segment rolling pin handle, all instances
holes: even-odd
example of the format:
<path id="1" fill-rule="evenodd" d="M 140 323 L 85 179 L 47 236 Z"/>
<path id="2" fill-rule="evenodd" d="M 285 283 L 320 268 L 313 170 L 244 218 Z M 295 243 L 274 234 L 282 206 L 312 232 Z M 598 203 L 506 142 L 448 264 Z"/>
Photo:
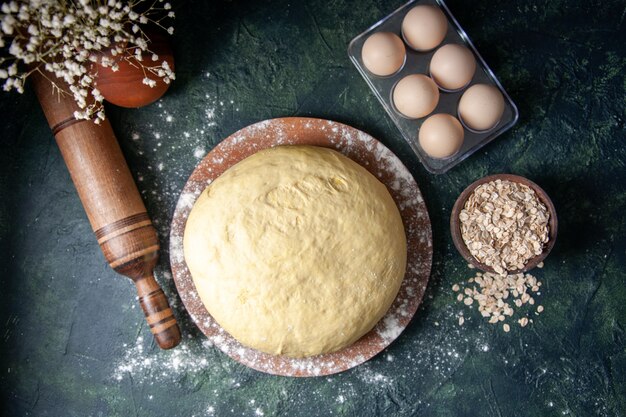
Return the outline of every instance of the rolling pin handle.
<path id="1" fill-rule="evenodd" d="M 147 275 L 134 281 L 136 286 L 140 304 L 145 315 L 151 331 L 159 347 L 163 349 L 170 349 L 178 345 L 181 340 L 181 335 L 171 308 L 164 293 L 152 275 Z"/>

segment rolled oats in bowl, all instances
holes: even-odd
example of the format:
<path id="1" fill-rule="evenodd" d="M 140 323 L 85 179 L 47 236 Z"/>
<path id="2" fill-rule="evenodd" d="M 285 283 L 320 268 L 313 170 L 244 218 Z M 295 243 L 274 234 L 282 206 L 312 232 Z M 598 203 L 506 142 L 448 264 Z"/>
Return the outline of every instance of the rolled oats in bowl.
<path id="1" fill-rule="evenodd" d="M 498 274 L 505 274 L 509 271 L 522 271 L 530 260 L 542 254 L 546 245 L 550 239 L 550 212 L 534 190 L 525 184 L 507 180 L 497 179 L 477 186 L 469 196 L 459 214 L 460 233 L 469 252 L 477 261 L 491 268 Z"/>

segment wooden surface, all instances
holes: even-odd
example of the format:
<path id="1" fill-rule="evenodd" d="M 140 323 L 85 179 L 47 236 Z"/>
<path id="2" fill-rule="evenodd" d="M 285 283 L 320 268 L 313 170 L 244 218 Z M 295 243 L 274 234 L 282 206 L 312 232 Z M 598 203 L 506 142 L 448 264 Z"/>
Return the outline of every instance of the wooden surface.
<path id="1" fill-rule="evenodd" d="M 429 216 L 418 186 L 400 160 L 378 141 L 365 133 L 346 125 L 326 120 L 311 118 L 279 118 L 256 123 L 232 134 L 213 149 L 199 164 L 191 175 L 181 195 L 172 222 L 170 236 L 170 258 L 173 276 L 180 296 L 188 312 L 196 324 L 212 343 L 233 359 L 256 370 L 276 375 L 304 377 L 310 377 L 335 374 L 357 366 L 381 352 L 395 340 L 411 321 L 424 295 L 430 274 L 432 262 L 432 236 Z M 271 355 L 246 347 L 227 334 L 211 316 L 201 301 L 184 260 L 182 243 L 186 222 L 194 202 L 203 190 L 224 171 L 245 158 L 263 149 L 280 145 L 306 145 L 330 147 L 359 163 L 386 186 L 400 210 L 407 237 L 407 269 L 400 290 L 388 312 L 372 330 L 352 345 L 336 352 L 303 359 Z"/>
<path id="2" fill-rule="evenodd" d="M 467 262 L 484 271 L 495 273 L 493 267 L 486 265 L 475 258 L 468 249 L 462 237 L 459 216 L 464 207 L 467 200 L 477 187 L 483 184 L 497 180 L 509 181 L 519 183 L 527 186 L 535 192 L 538 198 L 545 206 L 549 213 L 548 228 L 549 240 L 544 246 L 541 254 L 535 256 L 527 261 L 523 269 L 507 271 L 511 274 L 528 271 L 534 269 L 540 263 L 544 261 L 551 251 L 556 242 L 558 231 L 558 219 L 556 210 L 552 201 L 545 191 L 538 185 L 532 181 L 522 176 L 509 174 L 496 174 L 481 178 L 468 186 L 460 195 L 457 199 L 452 209 L 450 219 L 450 231 L 455 247 Z"/>
<path id="3" fill-rule="evenodd" d="M 136 286 L 140 304 L 156 340 L 161 348 L 169 349 L 180 343 L 180 332 L 166 297 L 153 276 L 153 269 L 157 262 L 159 245 L 156 233 L 108 120 L 96 125 L 92 120 L 76 120 L 72 114 L 79 109 L 71 97 L 55 94 L 50 80 L 38 72 L 32 74 L 32 85 L 38 97 L 52 131 L 105 258 L 111 267 L 119 273 L 132 279 Z"/>

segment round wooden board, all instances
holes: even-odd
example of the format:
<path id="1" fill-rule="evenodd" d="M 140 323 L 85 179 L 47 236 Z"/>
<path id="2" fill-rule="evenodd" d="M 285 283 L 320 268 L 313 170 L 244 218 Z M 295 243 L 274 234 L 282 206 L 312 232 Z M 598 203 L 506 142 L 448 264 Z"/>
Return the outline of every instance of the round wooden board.
<path id="1" fill-rule="evenodd" d="M 213 344 L 236 361 L 260 371 L 277 375 L 302 377 L 328 375 L 344 371 L 365 362 L 383 350 L 400 335 L 414 315 L 423 297 L 430 274 L 432 262 L 432 234 L 428 212 L 417 184 L 402 162 L 386 147 L 367 134 L 344 124 L 326 120 L 309 118 L 279 118 L 256 123 L 233 134 L 216 146 L 199 164 L 190 177 L 179 199 L 171 225 L 170 248 L 171 267 L 178 292 L 192 319 Z M 196 199 L 209 184 L 231 166 L 260 150 L 274 146 L 295 144 L 321 146 L 335 149 L 362 165 L 386 185 L 400 210 L 406 231 L 408 248 L 407 271 L 396 299 L 383 319 L 368 333 L 352 345 L 334 353 L 299 359 L 266 354 L 242 345 L 221 328 L 210 315 L 200 299 L 184 260 L 183 237 L 186 221 Z"/>

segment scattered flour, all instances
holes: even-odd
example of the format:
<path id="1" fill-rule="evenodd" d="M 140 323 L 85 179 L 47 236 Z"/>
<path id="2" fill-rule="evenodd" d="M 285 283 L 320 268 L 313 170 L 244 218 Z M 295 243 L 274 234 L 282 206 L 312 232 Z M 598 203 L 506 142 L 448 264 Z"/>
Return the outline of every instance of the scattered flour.
<path id="1" fill-rule="evenodd" d="M 117 380 L 122 380 L 125 376 L 130 375 L 135 382 L 147 382 L 156 378 L 162 380 L 174 380 L 178 379 L 180 375 L 196 373 L 210 368 L 209 361 L 205 358 L 201 358 L 194 354 L 187 341 L 183 340 L 177 348 L 170 350 L 160 350 L 149 353 L 145 352 L 147 342 L 151 344 L 151 341 L 145 341 L 143 336 L 139 336 L 134 345 L 129 347 L 122 358 L 117 365 L 113 374 L 113 378 Z M 206 339 L 201 342 L 203 347 L 208 349 L 212 344 Z"/>
<path id="2" fill-rule="evenodd" d="M 204 147 L 199 146 L 194 149 L 194 153 L 193 153 L 195 158 L 200 159 L 206 154 L 206 151 Z"/>

